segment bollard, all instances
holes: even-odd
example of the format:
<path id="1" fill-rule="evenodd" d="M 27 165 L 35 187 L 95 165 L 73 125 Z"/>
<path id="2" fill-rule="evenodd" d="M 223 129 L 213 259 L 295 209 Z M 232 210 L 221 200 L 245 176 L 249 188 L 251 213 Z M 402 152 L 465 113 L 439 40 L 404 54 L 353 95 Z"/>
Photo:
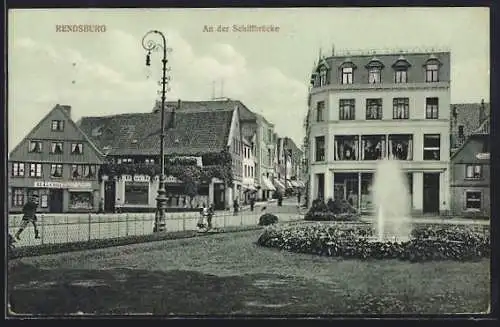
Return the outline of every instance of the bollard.
<path id="1" fill-rule="evenodd" d="M 125 233 L 126 235 L 124 236 L 128 236 L 129 232 L 129 229 L 128 224 L 129 220 L 128 213 L 125 218 L 126 226 L 125 225 L 126 229 L 126 233 Z"/>

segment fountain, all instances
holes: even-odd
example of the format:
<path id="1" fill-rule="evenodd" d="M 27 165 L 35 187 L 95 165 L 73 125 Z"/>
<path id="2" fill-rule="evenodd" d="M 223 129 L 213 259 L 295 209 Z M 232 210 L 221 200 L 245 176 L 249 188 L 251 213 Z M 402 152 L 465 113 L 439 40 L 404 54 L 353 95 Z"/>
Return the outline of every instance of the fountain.
<path id="1" fill-rule="evenodd" d="M 409 239 L 412 228 L 410 218 L 410 212 L 411 204 L 406 179 L 400 167 L 399 161 L 385 159 L 378 162 L 372 188 L 374 205 L 376 212 L 376 221 L 375 228 L 377 237 L 376 240 L 380 242 L 389 241 L 401 242 Z"/>

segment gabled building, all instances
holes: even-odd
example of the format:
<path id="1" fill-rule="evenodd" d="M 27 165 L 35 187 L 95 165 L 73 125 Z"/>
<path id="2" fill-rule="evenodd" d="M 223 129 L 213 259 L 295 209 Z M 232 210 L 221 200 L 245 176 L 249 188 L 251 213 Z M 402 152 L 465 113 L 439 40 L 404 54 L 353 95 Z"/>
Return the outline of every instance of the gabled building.
<path id="1" fill-rule="evenodd" d="M 65 212 L 86 212 L 98 210 L 100 201 L 100 188 L 98 178 L 99 167 L 103 162 L 103 154 L 71 118 L 71 106 L 58 104 L 41 120 L 11 152 L 8 159 L 9 212 L 20 212 L 24 204 L 31 195 L 36 194 L 40 199 L 40 211 L 56 213 Z"/>
<path id="2" fill-rule="evenodd" d="M 480 103 L 473 103 L 451 104 L 450 133 L 450 144 L 451 152 L 453 153 L 463 145 L 468 138 L 490 115 L 490 104 L 485 102 L 483 99 Z"/>
<path id="3" fill-rule="evenodd" d="M 183 101 L 180 110 L 185 112 L 202 111 L 218 111 L 230 108 L 238 107 L 241 127 L 243 137 L 250 139 L 255 137 L 254 149 L 255 159 L 255 186 L 258 190 L 258 199 L 270 199 L 276 189 L 272 182 L 274 174 L 273 156 L 275 149 L 275 144 L 273 143 L 274 125 L 265 119 L 263 116 L 253 112 L 244 104 L 240 101 L 227 98 L 207 101 Z M 168 105 L 174 105 L 174 103 L 169 102 Z"/>
<path id="4" fill-rule="evenodd" d="M 451 213 L 456 216 L 475 217 L 490 217 L 490 157 L 490 119 L 488 116 L 477 129 L 471 132 L 465 141 L 457 151 L 455 151 L 451 157 Z"/>
<path id="5" fill-rule="evenodd" d="M 213 110 L 200 107 L 189 110 L 182 110 L 182 106 L 191 106 L 189 102 L 180 102 L 175 105 L 169 104 L 165 120 L 166 132 L 164 149 L 168 166 L 181 165 L 180 169 L 176 170 L 177 175 L 189 172 L 203 175 L 203 181 L 197 180 L 197 187 L 194 191 L 189 189 L 183 179 L 176 175 L 174 171 L 167 172 L 167 208 L 185 208 L 189 209 L 213 203 L 217 209 L 229 208 L 235 198 L 241 199 L 243 195 L 242 180 L 242 167 L 243 151 L 238 107 L 234 106 Z M 155 108 L 154 112 L 125 114 L 100 117 L 83 117 L 78 125 L 106 155 L 108 164 L 102 172 L 104 198 L 107 211 L 113 211 L 117 208 L 122 211 L 153 210 L 156 206 L 157 191 L 159 186 L 160 140 L 160 111 Z M 228 178 L 227 171 L 231 171 L 232 179 Z M 189 168 L 192 164 L 202 168 Z M 189 176 L 196 180 L 201 176 Z"/>

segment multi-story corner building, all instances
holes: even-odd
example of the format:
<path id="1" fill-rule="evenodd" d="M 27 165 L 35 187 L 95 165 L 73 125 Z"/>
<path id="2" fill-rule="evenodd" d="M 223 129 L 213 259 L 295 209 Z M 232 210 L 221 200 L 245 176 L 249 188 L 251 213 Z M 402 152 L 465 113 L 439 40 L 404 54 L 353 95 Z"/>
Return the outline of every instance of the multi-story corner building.
<path id="1" fill-rule="evenodd" d="M 20 212 L 27 199 L 35 194 L 39 196 L 41 212 L 59 213 L 64 212 L 86 212 L 99 210 L 100 196 L 100 187 L 98 179 L 99 166 L 103 163 L 103 154 L 71 118 L 71 107 L 66 105 L 56 105 L 28 134 L 13 150 L 9 155 L 8 173 L 9 177 L 9 212 Z"/>
<path id="2" fill-rule="evenodd" d="M 309 96 L 308 133 L 310 185 L 308 203 L 317 198 L 350 198 L 361 211 L 372 211 L 371 187 L 378 160 L 386 158 L 400 161 L 402 169 L 407 175 L 413 213 L 446 213 L 450 207 L 449 176 L 450 144 L 449 130 L 450 126 L 450 52 L 416 53 L 373 53 L 339 54 L 321 58 L 313 71 Z"/>

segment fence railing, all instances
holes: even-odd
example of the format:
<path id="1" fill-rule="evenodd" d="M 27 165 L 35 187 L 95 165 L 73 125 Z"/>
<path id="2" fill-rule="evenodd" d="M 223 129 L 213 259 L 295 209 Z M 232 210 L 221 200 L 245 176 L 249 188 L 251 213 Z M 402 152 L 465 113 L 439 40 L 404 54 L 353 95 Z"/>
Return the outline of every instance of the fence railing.
<path id="1" fill-rule="evenodd" d="M 35 239 L 34 227 L 31 223 L 26 227 L 16 242 L 16 247 L 88 241 L 99 239 L 105 239 L 152 234 L 154 225 L 154 213 L 137 213 L 103 214 L 89 213 L 87 214 L 38 214 L 36 223 L 39 231 L 39 239 Z M 260 210 L 251 211 L 245 210 L 236 214 L 226 211 L 216 211 L 212 219 L 212 225 L 214 229 L 223 229 L 227 227 L 254 226 L 258 224 L 260 216 L 264 213 Z M 198 230 L 197 224 L 201 214 L 195 212 L 179 213 L 167 213 L 166 228 L 169 232 L 188 231 Z M 273 210 L 272 214 L 277 214 L 281 222 L 303 220 L 303 213 L 295 207 L 289 209 Z M 13 237 L 18 230 L 22 221 L 22 215 L 9 215 L 8 230 Z"/>

